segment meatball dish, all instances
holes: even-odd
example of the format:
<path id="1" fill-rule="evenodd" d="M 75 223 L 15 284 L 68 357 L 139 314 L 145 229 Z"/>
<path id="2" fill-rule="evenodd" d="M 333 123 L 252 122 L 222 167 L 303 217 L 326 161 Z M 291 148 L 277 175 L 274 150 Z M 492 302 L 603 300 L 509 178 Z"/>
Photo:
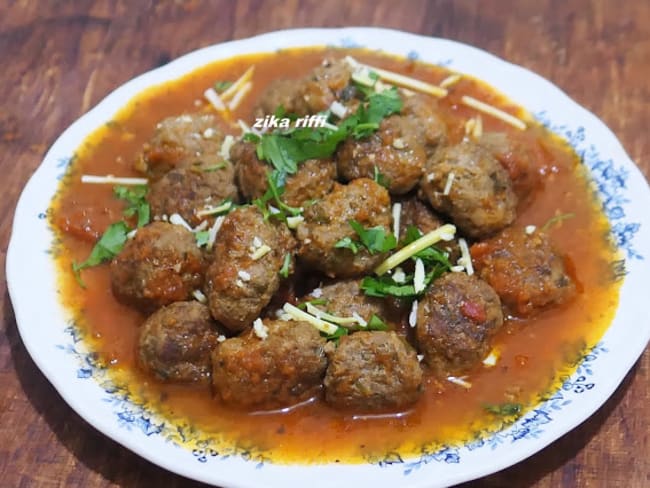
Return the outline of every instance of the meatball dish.
<path id="1" fill-rule="evenodd" d="M 358 49 L 311 48 L 242 56 L 208 65 L 182 78 L 144 91 L 81 146 L 53 202 L 49 218 L 60 236 L 58 259 L 63 300 L 75 314 L 77 325 L 113 379 L 160 417 L 209 433 L 218 445 L 227 445 L 280 462 L 349 462 L 415 454 L 422 445 L 458 443 L 511 421 L 548 395 L 606 329 L 617 304 L 618 290 L 612 271 L 617 255 L 607 237 L 609 227 L 576 154 L 526 112 L 480 80 L 439 67 Z"/>

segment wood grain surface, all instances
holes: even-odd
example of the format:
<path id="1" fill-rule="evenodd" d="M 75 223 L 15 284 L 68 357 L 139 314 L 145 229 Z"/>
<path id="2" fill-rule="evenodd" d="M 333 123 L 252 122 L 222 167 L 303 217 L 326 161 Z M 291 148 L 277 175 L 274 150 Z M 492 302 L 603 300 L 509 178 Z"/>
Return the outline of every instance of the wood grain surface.
<path id="1" fill-rule="evenodd" d="M 4 269 L 13 213 L 20 191 L 59 133 L 116 87 L 135 76 L 196 48 L 283 28 L 315 26 L 374 25 L 448 38 L 471 44 L 526 67 L 553 81 L 573 98 L 604 120 L 647 176 L 650 172 L 650 139 L 647 125 L 650 112 L 650 1 L 565 1 L 561 0 L 429 1 L 258 1 L 20 1 L 0 0 L 0 196 L 0 266 Z M 0 487 L 97 487 L 202 486 L 156 467 L 103 436 L 71 411 L 35 366 L 19 338 L 4 276 L 0 285 L 2 329 L 0 333 Z M 504 471 L 464 485 L 468 487 L 650 487 L 649 405 L 650 355 L 646 352 L 609 401 L 589 420 L 530 459 Z"/>

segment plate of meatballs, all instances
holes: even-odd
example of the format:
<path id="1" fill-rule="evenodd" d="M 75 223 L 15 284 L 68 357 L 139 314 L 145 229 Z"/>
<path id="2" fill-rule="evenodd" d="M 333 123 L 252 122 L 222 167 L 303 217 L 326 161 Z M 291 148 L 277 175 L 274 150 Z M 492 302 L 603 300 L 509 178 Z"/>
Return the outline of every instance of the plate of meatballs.
<path id="1" fill-rule="evenodd" d="M 380 28 L 290 30 L 205 48 L 141 76 L 119 88 L 62 134 L 26 187 L 17 208 L 7 262 L 8 284 L 21 335 L 35 362 L 72 408 L 98 429 L 140 455 L 172 471 L 219 486 L 337 486 L 361 483 L 382 486 L 446 486 L 492 473 L 528 457 L 583 421 L 607 399 L 645 348 L 650 331 L 639 287 L 647 270 L 649 186 L 606 126 L 551 84 L 529 72 L 469 46 Z"/>

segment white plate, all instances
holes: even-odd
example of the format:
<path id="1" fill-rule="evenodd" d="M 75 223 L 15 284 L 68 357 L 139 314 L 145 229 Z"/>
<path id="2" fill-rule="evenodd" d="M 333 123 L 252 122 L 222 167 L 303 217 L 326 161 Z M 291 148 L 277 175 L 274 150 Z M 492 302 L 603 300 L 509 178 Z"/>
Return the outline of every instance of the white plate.
<path id="1" fill-rule="evenodd" d="M 612 134 L 599 119 L 568 98 L 561 90 L 535 74 L 471 47 L 456 42 L 373 28 L 287 30 L 201 49 L 125 83 L 72 125 L 58 139 L 24 189 L 18 204 L 7 259 L 7 280 L 20 334 L 34 361 L 67 402 L 82 417 L 105 434 L 153 463 L 188 477 L 226 487 L 350 486 L 401 487 L 445 486 L 490 474 L 529 457 L 589 417 L 613 392 L 645 348 L 650 336 L 650 315 L 647 300 L 648 252 L 650 248 L 650 191 L 645 179 Z M 209 445 L 201 443 L 193 451 L 174 444 L 175 429 L 130 401 L 127 393 L 113 388 L 107 375 L 86 352 L 77 330 L 66 321 L 64 310 L 58 301 L 54 267 L 49 251 L 53 238 L 45 214 L 71 156 L 87 135 L 114 116 L 117 110 L 145 87 L 179 77 L 209 62 L 241 54 L 270 51 L 282 48 L 323 44 L 348 47 L 366 47 L 442 65 L 483 79 L 523 106 L 545 125 L 566 138 L 582 156 L 596 183 L 615 238 L 626 259 L 627 270 L 616 317 L 600 343 L 586 355 L 579 369 L 550 400 L 538 406 L 509 428 L 467 445 L 426 453 L 417 459 L 394 459 L 374 465 L 281 466 L 210 450 Z"/>

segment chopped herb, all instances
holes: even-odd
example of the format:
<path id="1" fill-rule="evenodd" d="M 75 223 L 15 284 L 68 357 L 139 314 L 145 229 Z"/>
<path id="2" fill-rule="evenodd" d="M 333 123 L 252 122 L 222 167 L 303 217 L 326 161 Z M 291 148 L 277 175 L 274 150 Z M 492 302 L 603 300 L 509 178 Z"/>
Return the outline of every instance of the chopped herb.
<path id="1" fill-rule="evenodd" d="M 520 414 L 522 410 L 522 405 L 518 403 L 489 404 L 485 403 L 487 404 L 483 404 L 483 408 L 488 412 L 495 415 L 502 416 L 514 416 Z"/>
<path id="2" fill-rule="evenodd" d="M 267 177 L 268 189 L 262 197 L 255 199 L 252 203 L 258 207 L 262 212 L 265 219 L 272 217 L 282 221 L 286 221 L 287 216 L 296 216 L 301 214 L 302 210 L 301 208 L 292 207 L 286 204 L 281 198 L 284 192 L 285 174 L 276 170 L 267 172 Z M 269 210 L 268 205 L 271 201 L 274 203 L 278 211 L 274 213 Z"/>
<path id="3" fill-rule="evenodd" d="M 231 81 L 227 81 L 221 80 L 223 81 L 218 81 L 214 83 L 214 89 L 219 93 L 220 93 L 228 89 L 234 83 Z"/>
<path id="4" fill-rule="evenodd" d="M 564 214 L 559 214 L 554 216 L 547 221 L 541 228 L 542 232 L 547 230 L 554 225 L 557 224 L 561 223 L 562 221 L 570 219 L 575 217 L 575 213 L 568 213 Z"/>
<path id="5" fill-rule="evenodd" d="M 444 267 L 445 271 L 451 269 L 451 264 L 446 254 L 435 246 L 430 246 L 415 254 L 410 258 L 414 260 L 418 258 L 422 260 L 425 265 L 440 265 Z M 403 241 L 403 245 L 407 245 L 423 236 L 423 234 L 416 226 L 410 225 L 407 228 Z"/>
<path id="6" fill-rule="evenodd" d="M 376 165 L 375 164 L 373 171 L 373 180 L 378 184 L 386 188 L 390 187 L 390 181 L 385 175 L 381 173 Z"/>
<path id="7" fill-rule="evenodd" d="M 220 169 L 222 169 L 226 167 L 226 163 L 225 162 L 221 162 L 213 165 L 207 166 L 202 167 L 201 170 L 204 172 L 211 172 L 216 171 Z"/>
<path id="8" fill-rule="evenodd" d="M 328 300 L 324 298 L 315 298 L 311 300 L 308 300 L 298 305 L 298 308 L 303 309 L 303 310 L 307 308 L 307 303 L 308 303 L 315 306 L 322 305 L 326 305 L 328 302 Z"/>
<path id="9" fill-rule="evenodd" d="M 366 229 L 360 223 L 355 220 L 350 220 L 349 224 L 359 237 L 361 243 L 371 254 L 387 252 L 395 248 L 397 244 L 395 236 L 391 233 L 386 231 L 383 227 L 379 226 Z"/>
<path id="10" fill-rule="evenodd" d="M 210 236 L 210 232 L 208 231 L 200 231 L 195 233 L 195 237 L 197 246 L 200 247 L 206 246 L 208 244 Z"/>
<path id="11" fill-rule="evenodd" d="M 73 262 L 72 267 L 74 273 L 80 284 L 85 287 L 80 278 L 79 272 L 84 269 L 98 265 L 115 257 L 122 249 L 127 239 L 127 235 L 130 230 L 124 220 L 110 225 L 95 245 L 87 259 L 81 263 L 77 263 Z"/>
<path id="12" fill-rule="evenodd" d="M 406 279 L 404 283 L 398 283 L 389 275 L 383 275 L 378 277 L 372 276 L 365 277 L 362 281 L 360 287 L 367 296 L 379 297 L 383 298 L 389 296 L 400 298 L 414 298 L 423 294 L 430 283 L 442 275 L 442 274 L 449 269 L 441 266 L 434 266 L 426 273 L 424 281 L 425 287 L 420 293 L 416 292 L 413 282 L 413 274 L 406 275 Z"/>
<path id="13" fill-rule="evenodd" d="M 256 134 L 252 132 L 248 132 L 243 135 L 243 141 L 246 142 L 257 143 L 261 141 L 261 137 Z"/>
<path id="14" fill-rule="evenodd" d="M 337 344 L 339 343 L 341 337 L 348 335 L 349 333 L 348 329 L 344 327 L 338 326 L 338 327 L 334 333 L 328 335 L 328 334 L 321 333 L 321 335 L 325 337 L 327 341 L 332 341 Z"/>
<path id="15" fill-rule="evenodd" d="M 334 244 L 334 248 L 344 248 L 349 249 L 353 252 L 352 253 L 356 255 L 358 253 L 359 249 L 359 248 L 358 244 L 349 237 L 346 236 L 338 241 Z"/>
<path id="16" fill-rule="evenodd" d="M 144 185 L 133 186 L 129 187 L 119 185 L 121 186 L 115 186 L 113 190 L 116 197 L 127 202 L 127 205 L 123 213 L 127 217 L 131 217 L 137 214 L 137 227 L 141 227 L 149 223 L 150 219 L 150 207 L 146 199 L 148 191 L 148 187 Z"/>
<path id="17" fill-rule="evenodd" d="M 375 314 L 374 313 L 368 322 L 367 327 L 368 330 L 381 331 L 385 331 L 389 329 L 388 325 L 380 318 Z"/>
<path id="18" fill-rule="evenodd" d="M 288 252 L 284 257 L 283 263 L 281 268 L 279 271 L 279 275 L 284 278 L 288 278 L 290 270 L 291 260 L 291 256 Z"/>

